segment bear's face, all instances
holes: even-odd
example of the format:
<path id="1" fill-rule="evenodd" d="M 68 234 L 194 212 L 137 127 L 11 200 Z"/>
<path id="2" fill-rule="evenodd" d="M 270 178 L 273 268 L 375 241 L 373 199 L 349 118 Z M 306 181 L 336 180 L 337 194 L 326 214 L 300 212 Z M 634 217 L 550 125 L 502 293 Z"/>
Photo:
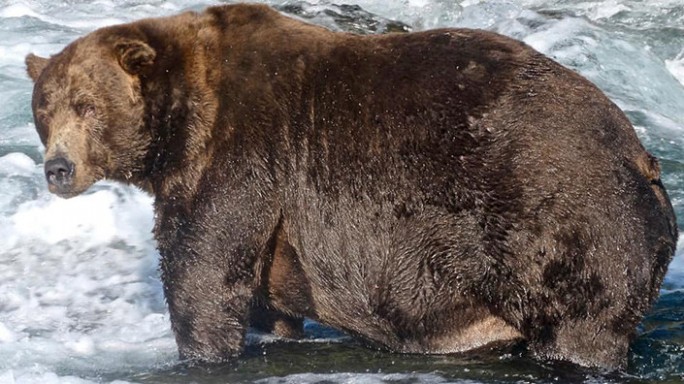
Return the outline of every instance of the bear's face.
<path id="1" fill-rule="evenodd" d="M 147 152 L 151 141 L 150 134 L 144 131 L 144 102 L 140 88 L 140 76 L 143 69 L 154 61 L 155 52 L 142 41 L 90 35 L 74 42 L 57 55 L 47 59 L 30 54 L 26 59 L 28 72 L 34 83 L 32 107 L 36 129 L 45 148 L 45 175 L 51 192 L 66 198 L 82 193 L 98 180 L 106 178 L 127 182 L 137 182 L 143 171 L 143 159 Z"/>

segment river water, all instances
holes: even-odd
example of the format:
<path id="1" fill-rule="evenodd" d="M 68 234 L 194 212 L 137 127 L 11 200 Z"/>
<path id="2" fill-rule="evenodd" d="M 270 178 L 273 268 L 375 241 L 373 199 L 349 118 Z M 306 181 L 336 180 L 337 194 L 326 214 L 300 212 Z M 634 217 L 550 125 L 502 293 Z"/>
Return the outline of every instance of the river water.
<path id="1" fill-rule="evenodd" d="M 289 342 L 251 331 L 246 355 L 225 366 L 194 368 L 179 365 L 157 271 L 158 255 L 150 232 L 153 221 L 150 197 L 137 190 L 108 182 L 97 183 L 87 194 L 66 201 L 48 194 L 42 174 L 42 149 L 30 113 L 31 82 L 24 73 L 23 58 L 30 51 L 44 56 L 57 52 L 72 40 L 96 28 L 146 17 L 167 15 L 190 9 L 199 10 L 217 1 L 97 0 L 93 1 L 0 0 L 0 383 L 302 383 L 537 383 L 582 382 L 681 383 L 684 379 L 684 257 L 680 246 L 662 289 L 660 300 L 644 321 L 631 348 L 628 371 L 610 376 L 562 364 L 538 363 L 513 354 L 492 353 L 466 356 L 404 356 L 366 349 L 341 334 L 308 322 L 305 341 Z M 592 80 L 628 114 L 646 148 L 661 159 L 666 184 L 679 218 L 684 218 L 684 0 L 639 1 L 635 0 L 581 1 L 552 0 L 488 1 L 409 0 L 289 1 L 266 1 L 284 12 L 336 30 L 371 33 L 454 26 L 487 29 L 518 38 Z"/>

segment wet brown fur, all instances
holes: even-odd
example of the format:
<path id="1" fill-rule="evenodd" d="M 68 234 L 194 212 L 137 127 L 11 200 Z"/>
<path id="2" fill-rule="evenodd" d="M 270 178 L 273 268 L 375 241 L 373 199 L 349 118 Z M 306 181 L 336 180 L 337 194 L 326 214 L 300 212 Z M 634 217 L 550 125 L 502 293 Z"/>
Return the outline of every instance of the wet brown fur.
<path id="1" fill-rule="evenodd" d="M 71 188 L 64 196 L 78 195 L 99 179 L 109 178 L 139 186 L 155 196 L 156 227 L 165 293 L 181 358 L 221 362 L 240 352 L 248 323 L 289 336 L 299 336 L 302 317 L 307 316 L 394 351 L 414 353 L 460 353 L 495 342 L 525 339 L 533 356 L 613 369 L 625 366 L 629 339 L 653 301 L 675 248 L 677 228 L 656 160 L 644 150 L 623 113 L 589 82 L 519 42 L 489 32 L 461 29 L 366 37 L 337 33 L 287 18 L 261 5 L 231 5 L 101 29 L 81 38 L 48 60 L 28 55 L 28 73 L 36 83 L 32 102 L 36 126 L 46 149 L 46 159 L 64 155 L 76 164 Z"/>

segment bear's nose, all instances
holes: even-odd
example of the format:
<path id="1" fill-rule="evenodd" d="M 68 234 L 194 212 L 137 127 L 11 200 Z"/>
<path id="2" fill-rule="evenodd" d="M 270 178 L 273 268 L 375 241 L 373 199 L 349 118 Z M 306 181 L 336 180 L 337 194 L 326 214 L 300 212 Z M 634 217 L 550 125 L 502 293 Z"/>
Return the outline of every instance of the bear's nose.
<path id="1" fill-rule="evenodd" d="M 53 159 L 46 161 L 44 168 L 46 177 L 48 183 L 59 188 L 63 188 L 70 183 L 74 170 L 74 164 L 63 157 L 58 157 Z"/>

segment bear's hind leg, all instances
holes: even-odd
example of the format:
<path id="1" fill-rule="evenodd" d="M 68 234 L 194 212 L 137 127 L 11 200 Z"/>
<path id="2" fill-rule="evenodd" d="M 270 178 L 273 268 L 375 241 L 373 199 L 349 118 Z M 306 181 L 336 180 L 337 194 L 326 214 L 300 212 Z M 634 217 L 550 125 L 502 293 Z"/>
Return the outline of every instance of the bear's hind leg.
<path id="1" fill-rule="evenodd" d="M 619 334 L 605 327 L 596 324 L 595 320 L 587 319 L 582 319 L 575 321 L 565 321 L 552 329 L 546 329 L 543 336 L 539 334 L 529 344 L 530 352 L 538 358 L 567 361 L 583 366 L 605 369 L 610 371 L 622 369 L 626 367 L 630 339 L 630 335 Z"/>
<path id="2" fill-rule="evenodd" d="M 262 306 L 255 306 L 251 309 L 250 316 L 250 326 L 261 332 L 271 333 L 280 337 L 294 339 L 299 339 L 303 337 L 303 318 L 291 316 Z"/>
<path id="3" fill-rule="evenodd" d="M 286 222 L 282 218 L 271 238 L 267 253 L 263 258 L 264 262 L 261 266 L 261 279 L 259 293 L 251 308 L 250 315 L 250 326 L 262 332 L 272 333 L 277 336 L 294 339 L 303 338 L 303 317 L 311 315 L 312 300 L 308 281 L 299 261 L 298 255 L 294 247 L 289 242 L 285 230 Z"/>

